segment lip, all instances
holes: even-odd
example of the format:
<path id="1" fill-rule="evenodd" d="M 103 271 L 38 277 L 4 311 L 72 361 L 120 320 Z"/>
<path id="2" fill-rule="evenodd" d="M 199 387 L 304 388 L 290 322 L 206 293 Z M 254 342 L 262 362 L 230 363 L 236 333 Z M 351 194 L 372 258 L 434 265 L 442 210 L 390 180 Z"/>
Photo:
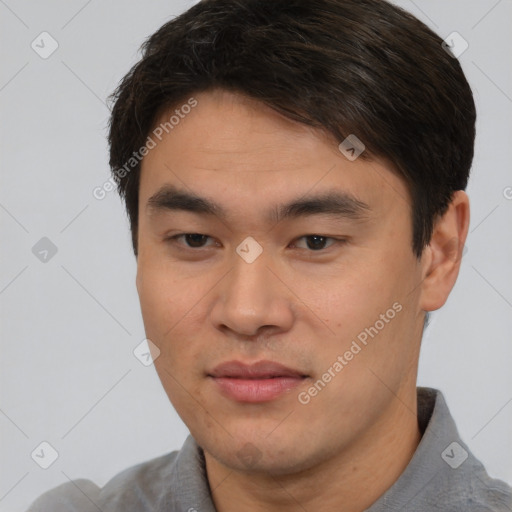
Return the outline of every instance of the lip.
<path id="1" fill-rule="evenodd" d="M 290 368 L 275 362 L 263 360 L 250 364 L 246 364 L 236 360 L 232 360 L 221 364 L 214 368 L 209 375 L 216 378 L 223 377 L 245 379 L 260 379 L 276 377 L 287 377 L 298 378 L 306 376 L 302 372 Z"/>
<path id="2" fill-rule="evenodd" d="M 259 361 L 250 365 L 237 361 L 230 361 L 221 364 L 214 368 L 208 375 L 216 384 L 225 396 L 236 401 L 257 403 L 276 399 L 284 393 L 298 386 L 307 376 L 298 370 L 293 369 L 271 361 Z"/>

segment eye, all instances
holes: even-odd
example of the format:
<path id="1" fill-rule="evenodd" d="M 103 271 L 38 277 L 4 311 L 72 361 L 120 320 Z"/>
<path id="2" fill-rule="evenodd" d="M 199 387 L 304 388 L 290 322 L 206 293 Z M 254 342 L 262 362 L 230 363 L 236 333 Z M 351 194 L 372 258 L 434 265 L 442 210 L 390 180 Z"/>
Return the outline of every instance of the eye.
<path id="1" fill-rule="evenodd" d="M 295 240 L 298 241 L 303 240 L 307 243 L 305 247 L 301 247 L 295 242 L 291 245 L 294 247 L 307 249 L 312 252 L 319 252 L 328 248 L 336 243 L 341 244 L 345 242 L 346 240 L 314 234 L 310 235 L 305 235 Z M 198 233 L 182 233 L 167 238 L 166 240 L 176 244 L 178 244 L 178 240 L 183 239 L 186 248 L 191 249 L 199 249 L 207 247 L 206 243 L 208 239 L 212 239 L 210 236 Z M 326 245 L 330 240 L 330 244 Z M 179 245 L 183 245 L 181 242 Z"/>
<path id="2" fill-rule="evenodd" d="M 204 243 L 207 239 L 212 238 L 207 235 L 196 233 L 184 233 L 182 234 L 175 235 L 166 239 L 168 241 L 174 242 L 182 238 L 185 242 L 187 246 L 184 247 L 194 249 L 206 247 Z"/>
<path id="3" fill-rule="evenodd" d="M 313 234 L 311 235 L 304 235 L 296 240 L 302 240 L 302 239 L 306 240 L 306 248 L 314 252 L 320 251 L 326 248 L 325 245 L 328 241 L 333 241 L 328 247 L 332 246 L 336 243 L 342 243 L 346 240 L 331 238 L 333 237 L 328 237 L 320 235 Z M 297 248 L 297 244 L 293 244 L 296 246 Z"/>

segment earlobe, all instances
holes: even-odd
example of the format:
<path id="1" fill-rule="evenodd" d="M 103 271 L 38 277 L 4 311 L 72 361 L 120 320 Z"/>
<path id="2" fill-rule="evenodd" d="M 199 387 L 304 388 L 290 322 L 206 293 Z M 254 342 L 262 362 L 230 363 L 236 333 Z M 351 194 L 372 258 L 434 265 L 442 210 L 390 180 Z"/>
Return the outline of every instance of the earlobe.
<path id="1" fill-rule="evenodd" d="M 436 220 L 431 240 L 422 257 L 424 268 L 423 279 L 421 287 L 420 307 L 425 311 L 435 311 L 444 305 L 456 281 L 459 272 L 464 246 L 467 236 L 469 225 L 469 199 L 465 191 L 456 191 L 448 208 L 444 215 Z"/>

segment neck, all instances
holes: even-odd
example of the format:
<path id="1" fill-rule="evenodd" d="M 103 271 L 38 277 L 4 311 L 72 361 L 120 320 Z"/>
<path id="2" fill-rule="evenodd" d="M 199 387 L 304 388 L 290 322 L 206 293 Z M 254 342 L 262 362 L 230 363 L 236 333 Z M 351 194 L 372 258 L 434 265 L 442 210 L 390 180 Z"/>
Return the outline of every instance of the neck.
<path id="1" fill-rule="evenodd" d="M 205 451 L 206 468 L 212 496 L 217 512 L 282 512 L 302 510 L 322 510 L 326 512 L 361 512 L 370 506 L 395 483 L 411 459 L 421 438 L 416 415 L 417 407 L 416 388 L 409 396 L 393 400 L 386 415 L 364 432 L 347 448 L 342 449 L 320 464 L 298 473 L 275 476 L 259 473 L 241 473 L 226 467 Z"/>

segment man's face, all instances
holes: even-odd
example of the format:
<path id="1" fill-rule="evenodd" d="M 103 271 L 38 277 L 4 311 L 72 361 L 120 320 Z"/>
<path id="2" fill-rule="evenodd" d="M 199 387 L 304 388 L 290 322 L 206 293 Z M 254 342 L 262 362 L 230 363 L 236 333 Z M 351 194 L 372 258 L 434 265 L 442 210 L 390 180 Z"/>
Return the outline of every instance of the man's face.
<path id="1" fill-rule="evenodd" d="M 161 350 L 155 366 L 170 400 L 200 446 L 229 468 L 248 468 L 278 474 L 308 468 L 346 449 L 378 427 L 398 408 L 405 408 L 402 400 L 415 385 L 418 352 L 424 319 L 420 304 L 421 265 L 412 252 L 411 207 L 406 185 L 383 161 L 349 160 L 332 140 L 313 129 L 286 119 L 259 103 L 227 92 L 215 91 L 195 95 L 198 104 L 181 120 L 143 159 L 140 188 L 137 284 L 147 337 Z M 280 363 L 306 377 L 251 383 L 212 377 L 218 364 L 234 360 L 249 365 L 262 360 Z M 220 207 L 214 214 L 197 211 L 203 203 L 176 201 L 175 191 L 200 197 Z M 326 197 L 340 196 L 342 204 L 320 202 L 283 211 L 283 205 Z M 274 391 L 279 384 L 285 389 L 280 394 Z M 158 122 L 168 120 L 173 112 L 168 113 Z"/>

